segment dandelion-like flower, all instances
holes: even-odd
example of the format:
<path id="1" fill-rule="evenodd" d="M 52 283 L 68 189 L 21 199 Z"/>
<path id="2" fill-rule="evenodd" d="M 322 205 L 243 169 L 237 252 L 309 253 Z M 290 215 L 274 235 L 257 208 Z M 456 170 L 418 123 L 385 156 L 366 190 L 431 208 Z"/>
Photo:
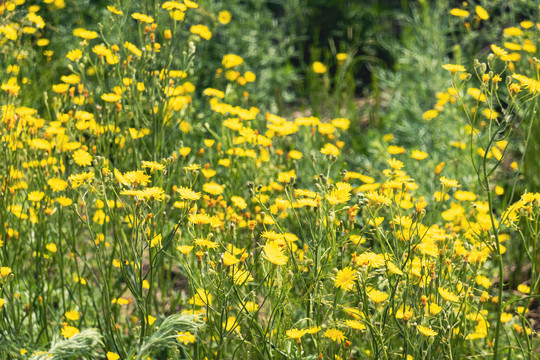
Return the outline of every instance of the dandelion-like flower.
<path id="1" fill-rule="evenodd" d="M 339 270 L 336 276 L 335 283 L 335 287 L 338 287 L 344 290 L 350 290 L 354 284 L 357 279 L 358 275 L 357 276 L 356 270 L 350 267 L 346 267 L 345 269 Z"/>
<path id="2" fill-rule="evenodd" d="M 326 330 L 324 334 L 324 336 L 329 338 L 333 341 L 340 343 L 346 340 L 347 339 L 344 334 L 344 332 L 338 329 L 331 328 L 327 330 Z"/>

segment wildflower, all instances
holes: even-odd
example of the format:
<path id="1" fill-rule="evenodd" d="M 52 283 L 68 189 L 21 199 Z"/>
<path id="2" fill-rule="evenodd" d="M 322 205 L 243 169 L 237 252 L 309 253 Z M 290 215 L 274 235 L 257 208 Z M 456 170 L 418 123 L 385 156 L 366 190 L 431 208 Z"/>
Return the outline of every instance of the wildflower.
<path id="1" fill-rule="evenodd" d="M 238 264 L 240 260 L 235 257 L 234 255 L 229 252 L 225 252 L 223 255 L 223 264 L 226 266 L 230 266 Z"/>
<path id="2" fill-rule="evenodd" d="M 477 275 L 475 279 L 475 281 L 477 284 L 482 286 L 487 289 L 491 286 L 491 282 L 487 277 L 479 275 Z"/>
<path id="3" fill-rule="evenodd" d="M 386 293 L 375 289 L 371 289 L 373 290 L 368 291 L 367 296 L 373 301 L 378 304 L 384 302 L 390 296 Z"/>
<path id="4" fill-rule="evenodd" d="M 185 345 L 188 345 L 195 342 L 196 341 L 196 337 L 191 332 L 187 331 L 185 332 L 178 332 L 177 335 L 177 340 L 181 343 Z"/>
<path id="5" fill-rule="evenodd" d="M 91 40 L 97 38 L 98 36 L 97 32 L 93 31 L 91 31 L 81 28 L 77 28 L 73 30 L 73 35 L 79 37 L 80 37 L 86 40 Z"/>
<path id="6" fill-rule="evenodd" d="M 107 9 L 112 13 L 118 15 L 123 15 L 123 12 L 119 10 L 114 6 L 109 6 L 111 5 L 107 6 Z M 110 360 L 114 360 L 112 359 L 107 359 Z"/>
<path id="7" fill-rule="evenodd" d="M 151 170 L 149 171 L 155 172 L 153 171 L 159 170 L 160 171 L 165 169 L 165 165 L 158 163 L 154 161 L 142 161 L 141 163 L 143 168 L 147 168 Z"/>
<path id="8" fill-rule="evenodd" d="M 237 196 L 233 196 L 231 199 L 234 205 L 242 210 L 246 209 L 247 205 L 247 204 L 243 198 Z"/>
<path id="9" fill-rule="evenodd" d="M 355 270 L 350 267 L 346 267 L 345 269 L 339 270 L 336 276 L 335 283 L 335 287 L 338 287 L 346 291 L 351 289 L 358 276 Z"/>
<path id="10" fill-rule="evenodd" d="M 448 188 L 457 187 L 455 188 L 460 187 L 457 180 L 448 179 L 444 176 L 439 179 L 442 185 Z"/>
<path id="11" fill-rule="evenodd" d="M 424 152 L 417 150 L 413 150 L 412 155 L 411 153 L 411 158 L 415 159 L 416 160 L 422 160 L 428 157 L 428 154 L 425 152 Z"/>
<path id="12" fill-rule="evenodd" d="M 5 303 L 5 299 L 1 298 L 0 299 L 0 309 L 2 309 L 2 308 Z"/>
<path id="13" fill-rule="evenodd" d="M 470 13 L 467 11 L 466 10 L 457 8 L 454 8 L 450 10 L 450 14 L 457 17 L 461 18 L 465 18 L 468 17 Z"/>
<path id="14" fill-rule="evenodd" d="M 228 54 L 223 57 L 222 62 L 223 66 L 228 69 L 231 68 L 235 67 L 243 63 L 243 58 L 237 55 L 233 54 Z M 228 79 L 231 80 L 235 80 L 233 79 Z"/>
<path id="15" fill-rule="evenodd" d="M 317 333 L 321 330 L 321 327 L 319 326 L 311 326 L 313 327 L 306 328 L 305 331 L 308 335 L 309 334 L 313 335 Z"/>
<path id="16" fill-rule="evenodd" d="M 120 358 L 120 357 L 117 353 L 111 352 L 107 352 L 107 355 L 106 353 L 107 360 L 119 360 Z"/>
<path id="17" fill-rule="evenodd" d="M 0 278 L 4 278 L 8 277 L 12 272 L 12 269 L 9 267 L 0 267 Z"/>
<path id="18" fill-rule="evenodd" d="M 531 290 L 531 288 L 525 284 L 519 284 L 517 288 L 518 291 L 524 294 L 529 294 Z"/>
<path id="19" fill-rule="evenodd" d="M 190 253 L 194 247 L 195 246 L 185 245 L 179 245 L 178 247 L 177 245 L 177 250 L 181 252 L 182 254 L 186 255 Z"/>
<path id="20" fill-rule="evenodd" d="M 336 56 L 336 58 L 339 63 L 343 63 L 347 58 L 348 57 L 346 53 L 337 53 Z"/>
<path id="21" fill-rule="evenodd" d="M 194 201 L 195 201 L 201 198 L 201 194 L 200 192 L 196 192 L 191 189 L 184 187 L 181 186 L 177 188 L 176 192 L 178 192 L 181 198 L 185 200 Z"/>
<path id="22" fill-rule="evenodd" d="M 105 93 L 101 95 L 101 99 L 107 102 L 116 102 L 120 100 L 121 99 L 121 95 L 114 93 Z"/>
<path id="23" fill-rule="evenodd" d="M 286 264 L 288 260 L 287 256 L 283 254 L 283 250 L 277 242 L 273 241 L 269 241 L 263 248 L 264 254 L 264 258 L 270 262 L 276 265 L 281 266 Z"/>
<path id="24" fill-rule="evenodd" d="M 300 340 L 300 338 L 306 334 L 306 333 L 305 329 L 301 330 L 294 328 L 287 330 L 286 333 L 287 338 L 292 339 Z"/>
<path id="25" fill-rule="evenodd" d="M 63 337 L 67 339 L 72 337 L 79 333 L 79 331 L 76 327 L 70 326 L 64 326 L 61 330 L 61 334 Z"/>
<path id="26" fill-rule="evenodd" d="M 190 165 L 183 168 L 183 169 L 187 171 L 196 171 L 201 169 L 201 166 L 198 164 L 192 164 Z"/>
<path id="27" fill-rule="evenodd" d="M 312 67 L 314 72 L 319 74 L 323 74 L 326 73 L 327 69 L 327 67 L 322 63 L 317 61 L 313 63 Z"/>
<path id="28" fill-rule="evenodd" d="M 184 0 L 184 4 L 189 8 L 198 8 L 198 4 L 190 0 Z"/>
<path id="29" fill-rule="evenodd" d="M 197 306 L 204 306 L 211 305 L 212 303 L 213 296 L 209 292 L 204 290 L 200 288 L 198 288 L 195 293 L 194 297 L 189 300 L 188 301 L 189 304 L 194 304 Z"/>
<path id="30" fill-rule="evenodd" d="M 56 253 L 57 252 L 57 248 L 56 244 L 52 243 L 50 243 L 46 245 L 46 249 L 52 253 Z"/>
<path id="31" fill-rule="evenodd" d="M 444 64 L 446 65 L 442 65 L 443 69 L 444 69 L 451 72 L 453 74 L 457 73 L 458 72 L 464 72 L 466 71 L 465 67 L 461 65 L 449 64 Z"/>
<path id="32" fill-rule="evenodd" d="M 190 32 L 196 35 L 198 35 L 202 38 L 206 40 L 210 40 L 212 36 L 212 34 L 208 27 L 204 25 L 192 25 L 190 28 Z"/>
<path id="33" fill-rule="evenodd" d="M 438 292 L 443 299 L 450 302 L 459 302 L 459 297 L 455 294 L 441 287 L 439 287 L 438 290 Z"/>
<path id="34" fill-rule="evenodd" d="M 417 329 L 424 335 L 428 337 L 432 337 L 437 335 L 438 333 L 430 328 L 429 327 L 425 327 L 421 325 L 417 325 Z"/>
<path id="35" fill-rule="evenodd" d="M 432 109 L 425 112 L 424 113 L 422 117 L 425 120 L 429 121 L 433 119 L 438 116 L 439 112 L 436 110 Z"/>
<path id="36" fill-rule="evenodd" d="M 203 190 L 208 193 L 214 195 L 219 195 L 224 192 L 224 187 L 214 182 L 210 182 L 203 185 Z"/>
<path id="37" fill-rule="evenodd" d="M 505 50 L 493 44 L 492 43 L 491 48 L 494 54 L 500 57 L 504 56 L 508 54 Z"/>
<path id="38" fill-rule="evenodd" d="M 75 321 L 80 319 L 79 311 L 78 313 L 76 310 L 70 310 L 65 313 L 65 316 L 68 320 Z"/>
<path id="39" fill-rule="evenodd" d="M 508 27 L 510 28 L 506 28 L 503 30 L 503 34 L 506 36 L 512 37 L 515 36 L 520 36 L 524 33 L 523 32 L 520 28 L 516 27 Z"/>
<path id="40" fill-rule="evenodd" d="M 357 320 L 346 320 L 345 323 L 348 326 L 354 329 L 359 330 L 365 330 L 366 328 L 366 326 L 359 321 Z"/>
<path id="41" fill-rule="evenodd" d="M 28 200 L 34 202 L 38 202 L 42 200 L 45 194 L 43 192 L 37 191 L 33 191 L 28 194 Z"/>
<path id="42" fill-rule="evenodd" d="M 482 20 L 487 20 L 489 19 L 489 15 L 487 11 L 482 7 L 478 5 L 478 6 L 475 7 L 475 11 L 478 17 Z"/>
<path id="43" fill-rule="evenodd" d="M 229 11 L 225 10 L 218 12 L 218 20 L 221 24 L 225 25 L 229 23 L 230 22 L 232 17 Z"/>
<path id="44" fill-rule="evenodd" d="M 258 304 L 255 303 L 251 301 L 247 301 L 244 306 L 246 310 L 246 311 L 251 312 L 257 311 L 259 307 Z"/>
<path id="45" fill-rule="evenodd" d="M 53 93 L 54 92 L 58 94 L 62 94 L 67 92 L 69 88 L 69 84 L 61 83 L 63 84 L 56 84 L 52 86 Z"/>
<path id="46" fill-rule="evenodd" d="M 58 178 L 52 178 L 48 180 L 47 183 L 51 189 L 55 192 L 59 192 L 65 190 L 68 186 L 68 182 L 62 179 Z"/>
<path id="47" fill-rule="evenodd" d="M 328 143 L 324 145 L 324 146 L 320 151 L 322 154 L 327 155 L 331 155 L 338 156 L 339 154 L 339 149 L 334 145 L 330 143 Z"/>
<path id="48" fill-rule="evenodd" d="M 73 158 L 76 164 L 82 167 L 90 166 L 92 163 L 92 156 L 86 151 L 82 149 L 79 149 L 73 153 Z"/>
<path id="49" fill-rule="evenodd" d="M 123 46 L 136 56 L 139 57 L 143 56 L 142 55 L 142 51 L 135 45 L 131 43 L 126 41 Z"/>
<path id="50" fill-rule="evenodd" d="M 346 340 L 347 339 L 344 335 L 344 334 L 345 333 L 340 330 L 332 328 L 329 329 L 324 332 L 324 336 L 329 338 L 333 341 L 340 343 Z"/>
<path id="51" fill-rule="evenodd" d="M 151 17 L 147 15 L 139 13 L 134 13 L 131 15 L 133 19 L 146 23 L 148 23 L 150 24 L 154 22 L 154 19 Z"/>

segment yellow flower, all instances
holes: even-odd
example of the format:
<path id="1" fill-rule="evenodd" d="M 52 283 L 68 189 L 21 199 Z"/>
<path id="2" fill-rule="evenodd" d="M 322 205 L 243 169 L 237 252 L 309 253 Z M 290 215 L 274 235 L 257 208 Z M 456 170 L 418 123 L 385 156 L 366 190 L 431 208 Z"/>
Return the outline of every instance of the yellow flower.
<path id="1" fill-rule="evenodd" d="M 38 202 L 42 200 L 45 194 L 43 192 L 37 191 L 33 191 L 28 194 L 28 200 L 34 202 Z"/>
<path id="2" fill-rule="evenodd" d="M 84 167 L 89 166 L 92 164 L 92 160 L 93 160 L 92 156 L 86 151 L 82 149 L 79 149 L 73 153 L 73 158 L 77 165 Z"/>
<path id="3" fill-rule="evenodd" d="M 198 200 L 201 196 L 201 192 L 196 192 L 191 189 L 184 187 L 181 186 L 175 191 L 178 192 L 181 198 L 185 200 L 194 201 Z"/>
<path id="4" fill-rule="evenodd" d="M 502 323 L 506 323 L 512 320 L 513 316 L 513 315 L 509 313 L 503 312 L 501 315 L 500 320 Z"/>
<path id="5" fill-rule="evenodd" d="M 209 182 L 211 183 L 205 183 L 203 186 L 203 191 L 213 195 L 219 195 L 224 192 L 224 187 L 221 185 L 214 182 Z"/>
<path id="6" fill-rule="evenodd" d="M 519 284 L 517 288 L 518 291 L 524 294 L 529 294 L 531 290 L 531 288 L 525 284 Z"/>
<path id="7" fill-rule="evenodd" d="M 195 342 L 196 341 L 196 337 L 191 333 L 188 331 L 184 332 L 178 332 L 177 335 L 177 340 L 181 343 L 185 345 L 188 345 Z"/>
<path id="8" fill-rule="evenodd" d="M 119 11 L 115 6 L 107 6 L 107 9 L 112 13 L 118 15 L 123 15 L 123 13 L 120 9 Z M 114 359 L 110 359 L 108 360 L 112 360 Z"/>
<path id="9" fill-rule="evenodd" d="M 165 167 L 164 165 L 154 161 L 142 161 L 141 164 L 143 168 L 149 168 L 152 172 L 157 170 L 161 170 L 160 171 L 165 169 Z"/>
<path id="10" fill-rule="evenodd" d="M 8 277 L 12 272 L 12 269 L 9 267 L 0 267 L 0 278 L 4 278 Z"/>
<path id="11" fill-rule="evenodd" d="M 236 265 L 240 260 L 234 256 L 234 255 L 229 252 L 225 252 L 223 255 L 223 263 L 225 266 L 229 266 Z"/>
<path id="12" fill-rule="evenodd" d="M 411 153 L 411 158 L 415 159 L 416 160 L 422 160 L 428 157 L 428 154 L 425 152 L 424 152 L 417 150 L 413 150 L 412 155 Z"/>
<path id="13" fill-rule="evenodd" d="M 235 67 L 243 63 L 243 58 L 237 55 L 233 54 L 228 54 L 223 57 L 222 61 L 222 65 L 227 69 Z"/>
<path id="14" fill-rule="evenodd" d="M 107 355 L 106 353 L 107 360 L 119 360 L 120 358 L 120 357 L 117 353 L 111 352 L 107 352 Z"/>
<path id="15" fill-rule="evenodd" d="M 194 247 L 195 246 L 185 245 L 179 245 L 178 247 L 177 245 L 177 250 L 181 252 L 182 254 L 186 255 L 190 253 Z"/>
<path id="16" fill-rule="evenodd" d="M 70 338 L 74 336 L 79 333 L 79 330 L 76 328 L 72 326 L 64 326 L 61 330 L 61 335 L 65 338 Z"/>
<path id="17" fill-rule="evenodd" d="M 457 180 L 449 179 L 448 179 L 444 176 L 439 179 L 441 183 L 441 184 L 448 188 L 457 187 L 455 188 L 460 187 Z"/>
<path id="18" fill-rule="evenodd" d="M 354 329 L 358 330 L 362 330 L 366 329 L 366 326 L 359 321 L 357 320 L 346 320 L 345 323 L 348 326 Z"/>
<path id="19" fill-rule="evenodd" d="M 140 22 L 150 23 L 150 24 L 154 22 L 154 19 L 151 17 L 147 15 L 139 13 L 133 13 L 132 16 L 135 20 L 142 21 Z"/>
<path id="20" fill-rule="evenodd" d="M 441 287 L 439 289 L 438 287 L 438 292 L 443 299 L 450 302 L 459 302 L 459 297 L 455 294 Z"/>
<path id="21" fill-rule="evenodd" d="M 322 63 L 317 61 L 313 63 L 312 67 L 314 72 L 319 74 L 323 74 L 326 73 L 327 69 L 327 67 Z"/>
<path id="22" fill-rule="evenodd" d="M 485 20 L 489 19 L 489 15 L 487 11 L 482 7 L 478 5 L 478 6 L 475 7 L 475 11 L 477 15 L 481 20 Z"/>
<path id="23" fill-rule="evenodd" d="M 68 186 L 68 182 L 60 178 L 52 178 L 48 180 L 47 183 L 51 189 L 55 192 L 59 192 L 65 190 Z"/>
<path id="24" fill-rule="evenodd" d="M 339 270 L 336 276 L 335 283 L 335 287 L 338 287 L 346 291 L 351 289 L 355 282 L 358 276 L 356 272 L 353 268 L 349 267 L 346 267 L 345 269 Z"/>
<path id="25" fill-rule="evenodd" d="M 231 21 L 231 17 L 232 17 L 229 11 L 225 10 L 221 11 L 220 11 L 218 15 L 218 20 L 221 24 L 225 25 L 229 23 Z"/>
<path id="26" fill-rule="evenodd" d="M 523 33 L 524 32 L 520 29 L 521 28 L 515 27 L 504 28 L 503 32 L 505 36 L 521 36 Z"/>
<path id="27" fill-rule="evenodd" d="M 79 313 L 75 310 L 70 310 L 65 313 L 65 316 L 68 320 L 75 321 L 80 319 L 80 317 Z"/>
<path id="28" fill-rule="evenodd" d="M 334 341 L 340 343 L 346 340 L 347 339 L 342 331 L 334 328 L 329 328 L 331 329 L 326 330 L 324 334 L 324 336 L 329 338 Z"/>
<path id="29" fill-rule="evenodd" d="M 116 102 L 120 100 L 121 99 L 121 95 L 114 93 L 104 93 L 106 94 L 102 94 L 101 99 L 107 102 Z"/>
<path id="30" fill-rule="evenodd" d="M 386 293 L 375 289 L 371 289 L 367 294 L 370 299 L 376 303 L 381 303 L 388 299 L 389 295 Z"/>
<path id="31" fill-rule="evenodd" d="M 500 57 L 504 56 L 508 54 L 505 50 L 493 44 L 492 43 L 491 48 L 494 54 Z"/>
<path id="32" fill-rule="evenodd" d="M 487 277 L 479 275 L 477 275 L 475 279 L 475 281 L 477 284 L 482 286 L 487 289 L 488 288 L 491 286 L 491 282 Z"/>
<path id="33" fill-rule="evenodd" d="M 73 30 L 73 35 L 79 37 L 84 38 L 82 39 L 89 40 L 94 39 L 98 37 L 98 33 L 94 31 L 90 31 L 82 28 L 77 28 Z"/>
<path id="34" fill-rule="evenodd" d="M 126 41 L 124 44 L 124 47 L 130 51 L 132 53 L 138 57 L 140 57 L 142 56 L 142 52 L 141 50 L 137 48 L 137 46 L 131 43 Z"/>
<path id="35" fill-rule="evenodd" d="M 425 120 L 429 121 L 433 119 L 438 116 L 439 112 L 436 110 L 432 109 L 425 112 L 424 113 L 422 117 Z"/>
<path id="36" fill-rule="evenodd" d="M 328 143 L 324 145 L 324 146 L 320 151 L 322 154 L 327 155 L 331 155 L 338 156 L 339 154 L 339 149 L 334 145 L 330 143 Z"/>
<path id="37" fill-rule="evenodd" d="M 212 34 L 208 27 L 204 25 L 192 25 L 190 28 L 190 32 L 196 35 L 198 35 L 202 38 L 206 40 L 210 40 L 212 36 Z"/>
<path id="38" fill-rule="evenodd" d="M 283 250 L 277 242 L 273 241 L 269 241 L 263 248 L 264 254 L 264 258 L 270 262 L 276 265 L 281 266 L 286 264 L 288 260 L 287 256 L 283 254 Z"/>
<path id="39" fill-rule="evenodd" d="M 293 328 L 286 331 L 286 335 L 288 339 L 294 339 L 299 340 L 302 336 L 306 334 L 306 333 L 305 329 L 300 330 L 295 328 Z"/>
<path id="40" fill-rule="evenodd" d="M 68 91 L 69 87 L 69 84 L 61 83 L 63 84 L 56 84 L 52 86 L 53 93 L 54 92 L 58 94 L 62 94 Z"/>
<path id="41" fill-rule="evenodd" d="M 429 327 L 425 327 L 421 325 L 417 325 L 417 329 L 424 335 L 430 337 L 436 336 L 438 333 L 430 328 Z"/>
<path id="42" fill-rule="evenodd" d="M 469 12 L 463 9 L 455 8 L 454 8 L 450 10 L 450 14 L 457 17 L 464 18 L 465 18 L 469 16 Z"/>
<path id="43" fill-rule="evenodd" d="M 52 243 L 50 243 L 46 245 L 46 249 L 52 253 L 56 253 L 57 252 L 57 248 L 56 244 Z"/>
<path id="44" fill-rule="evenodd" d="M 444 69 L 451 72 L 453 74 L 457 73 L 458 72 L 464 72 L 466 71 L 465 67 L 461 65 L 449 64 L 444 64 L 446 65 L 442 65 L 443 69 Z"/>

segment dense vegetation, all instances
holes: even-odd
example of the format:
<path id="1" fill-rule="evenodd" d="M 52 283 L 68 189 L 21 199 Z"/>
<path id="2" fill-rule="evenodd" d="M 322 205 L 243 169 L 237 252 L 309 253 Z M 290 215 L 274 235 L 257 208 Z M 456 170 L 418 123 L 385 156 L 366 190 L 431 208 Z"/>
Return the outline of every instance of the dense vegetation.
<path id="1" fill-rule="evenodd" d="M 12 0 L 0 2 L 0 340 L 0 358 L 39 359 L 495 359 L 538 359 L 540 210 L 538 95 L 540 91 L 539 6 L 531 1 L 450 2 L 446 1 L 249 0 L 117 1 Z"/>

